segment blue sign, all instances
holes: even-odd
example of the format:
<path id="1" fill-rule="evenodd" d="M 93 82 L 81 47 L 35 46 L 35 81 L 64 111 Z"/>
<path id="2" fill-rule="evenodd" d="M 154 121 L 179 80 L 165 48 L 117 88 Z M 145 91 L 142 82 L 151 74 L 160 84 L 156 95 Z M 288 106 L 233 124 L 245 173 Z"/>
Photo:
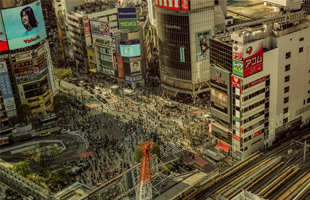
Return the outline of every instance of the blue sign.
<path id="1" fill-rule="evenodd" d="M 135 41 L 130 41 L 126 42 L 120 41 L 120 48 L 121 56 L 124 57 L 134 57 L 141 56 L 141 51 L 140 47 L 139 40 L 133 40 Z"/>
<path id="2" fill-rule="evenodd" d="M 136 8 L 118 8 L 118 15 L 119 19 L 135 19 L 137 16 L 136 12 Z"/>
<path id="3" fill-rule="evenodd" d="M 1 10 L 2 14 L 6 33 L 10 50 L 27 47 L 36 44 L 42 40 L 46 38 L 46 33 L 43 16 L 40 0 L 35 2 L 34 2 L 25 6 L 17 7 L 9 9 Z"/>
<path id="4" fill-rule="evenodd" d="M 184 63 L 185 63 L 185 58 L 184 47 L 180 47 L 180 61 Z"/>
<path id="5" fill-rule="evenodd" d="M 12 98 L 13 97 L 13 93 L 12 90 L 9 76 L 6 65 L 5 61 L 1 61 L 3 62 L 0 62 L 0 87 L 3 98 L 4 99 Z"/>

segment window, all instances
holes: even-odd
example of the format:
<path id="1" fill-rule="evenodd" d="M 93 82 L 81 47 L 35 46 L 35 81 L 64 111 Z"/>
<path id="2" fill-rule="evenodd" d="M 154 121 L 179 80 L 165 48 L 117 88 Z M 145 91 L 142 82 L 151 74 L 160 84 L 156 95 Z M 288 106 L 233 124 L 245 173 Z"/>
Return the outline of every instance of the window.
<path id="1" fill-rule="evenodd" d="M 289 64 L 285 66 L 285 71 L 289 71 L 290 69 L 290 64 Z"/>
<path id="2" fill-rule="evenodd" d="M 300 47 L 299 49 L 299 53 L 303 52 L 303 47 Z"/>
<path id="3" fill-rule="evenodd" d="M 284 93 L 290 92 L 289 91 L 289 86 L 288 86 L 284 88 Z"/>
<path id="4" fill-rule="evenodd" d="M 287 52 L 289 53 L 286 53 L 286 59 L 290 58 L 291 56 L 291 52 Z"/>
<path id="5" fill-rule="evenodd" d="M 308 98 L 307 99 L 307 103 L 310 103 L 310 97 Z"/>
<path id="6" fill-rule="evenodd" d="M 299 41 L 303 41 L 304 39 L 304 37 L 303 37 L 299 39 Z"/>
<path id="7" fill-rule="evenodd" d="M 288 107 L 287 107 L 283 109 L 283 114 L 289 113 L 288 112 Z"/>
<path id="8" fill-rule="evenodd" d="M 288 118 L 284 118 L 283 120 L 283 124 L 288 122 Z"/>
<path id="9" fill-rule="evenodd" d="M 288 75 L 289 76 L 285 76 L 285 82 L 288 82 L 290 80 L 290 76 Z"/>
<path id="10" fill-rule="evenodd" d="M 289 97 L 285 97 L 284 100 L 284 104 L 288 102 L 289 102 Z"/>

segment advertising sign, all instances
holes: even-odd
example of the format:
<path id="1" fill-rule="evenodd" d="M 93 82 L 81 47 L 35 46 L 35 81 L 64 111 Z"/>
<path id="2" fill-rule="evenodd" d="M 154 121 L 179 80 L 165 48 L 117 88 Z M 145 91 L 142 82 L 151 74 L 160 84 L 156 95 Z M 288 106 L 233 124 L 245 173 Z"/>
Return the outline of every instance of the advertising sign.
<path id="1" fill-rule="evenodd" d="M 180 10 L 180 1 L 178 0 L 155 0 L 155 6 L 160 8 L 172 10 Z"/>
<path id="2" fill-rule="evenodd" d="M 263 78 L 260 78 L 254 81 L 249 83 L 249 88 L 265 81 L 266 81 L 266 77 L 261 77 Z"/>
<path id="3" fill-rule="evenodd" d="M 15 64 L 15 68 L 20 68 L 28 66 L 33 65 L 33 61 L 31 60 L 27 60 L 29 61 L 22 62 Z"/>
<path id="4" fill-rule="evenodd" d="M 25 6 L 2 10 L 2 14 L 7 36 L 9 46 L 10 50 L 27 47 L 35 44 L 46 38 L 46 33 L 43 16 L 40 0 Z"/>
<path id="5" fill-rule="evenodd" d="M 231 77 L 232 82 L 232 86 L 238 88 L 240 88 L 240 78 L 237 77 L 232 75 L 232 79 Z"/>
<path id="6" fill-rule="evenodd" d="M 4 27 L 1 15 L 0 16 L 0 52 L 3 51 L 8 50 L 8 44 L 4 29 Z"/>
<path id="7" fill-rule="evenodd" d="M 180 47 L 180 62 L 186 63 L 185 62 L 185 48 L 184 47 Z"/>
<path id="8" fill-rule="evenodd" d="M 87 48 L 87 52 L 89 65 L 89 71 L 96 73 L 95 55 L 93 49 L 89 48 Z"/>
<path id="9" fill-rule="evenodd" d="M 142 76 L 137 76 L 131 77 L 127 76 L 126 75 L 125 80 L 130 81 L 137 81 L 142 80 Z"/>
<path id="10" fill-rule="evenodd" d="M 42 70 L 38 69 L 40 68 L 38 67 L 25 68 L 21 70 L 16 73 L 15 72 L 16 78 L 17 80 L 30 77 L 39 75 L 46 71 L 48 68 L 46 65 Z"/>
<path id="11" fill-rule="evenodd" d="M 16 108 L 12 89 L 8 72 L 7 68 L 6 63 L 5 61 L 1 61 L 0 64 L 0 87 L 4 104 L 6 112 L 10 118 L 12 116 L 9 116 L 8 111 L 15 110 Z"/>
<path id="12" fill-rule="evenodd" d="M 136 16 L 137 18 L 136 9 L 137 8 L 118 8 L 118 15 L 119 29 L 122 30 L 136 30 L 138 28 L 137 25 L 137 21 Z"/>
<path id="13" fill-rule="evenodd" d="M 90 20 L 91 30 L 92 34 L 94 34 L 105 35 L 110 36 L 110 27 L 109 23 L 101 21 L 94 20 Z"/>
<path id="14" fill-rule="evenodd" d="M 252 139 L 253 138 L 261 134 L 262 132 L 262 130 L 260 130 L 256 132 L 252 135 Z"/>
<path id="15" fill-rule="evenodd" d="M 244 46 L 245 51 L 244 52 L 243 58 L 244 62 L 244 72 L 243 76 L 246 77 L 250 75 L 263 70 L 263 41 L 256 41 L 258 42 L 251 43 Z"/>
<path id="16" fill-rule="evenodd" d="M 120 50 L 122 57 L 134 57 L 141 56 L 141 52 L 140 47 L 139 40 L 135 40 L 127 42 L 120 41 Z"/>
<path id="17" fill-rule="evenodd" d="M 83 24 L 85 36 L 86 35 L 90 34 L 90 27 L 88 17 L 87 15 L 86 15 L 82 17 L 83 19 Z"/>
<path id="18" fill-rule="evenodd" d="M 181 0 L 181 6 L 183 11 L 188 11 L 189 9 L 189 4 L 190 6 L 189 1 L 190 0 Z"/>
<path id="19" fill-rule="evenodd" d="M 233 134 L 233 138 L 238 141 L 240 141 L 240 137 L 236 136 L 238 135 Z"/>
<path id="20" fill-rule="evenodd" d="M 214 89 L 215 88 L 211 88 L 211 101 L 213 101 L 213 102 L 225 107 L 227 107 L 227 95 L 224 93 Z"/>
<path id="21" fill-rule="evenodd" d="M 141 71 L 141 62 L 139 61 L 134 61 L 136 62 L 132 62 L 130 63 L 131 73 L 132 74 L 140 73 Z"/>
<path id="22" fill-rule="evenodd" d="M 195 34 L 196 48 L 196 55 L 197 61 L 199 61 L 209 59 L 210 53 L 209 46 L 210 48 L 209 40 L 210 34 L 211 36 L 211 32 L 210 30 L 208 31 L 200 32 Z"/>
<path id="23" fill-rule="evenodd" d="M 122 56 L 119 54 L 116 55 L 117 61 L 118 71 L 118 75 L 120 78 L 124 78 L 124 74 L 123 61 Z"/>
<path id="24" fill-rule="evenodd" d="M 238 76 L 243 77 L 243 62 L 235 60 L 233 60 L 233 74 Z"/>

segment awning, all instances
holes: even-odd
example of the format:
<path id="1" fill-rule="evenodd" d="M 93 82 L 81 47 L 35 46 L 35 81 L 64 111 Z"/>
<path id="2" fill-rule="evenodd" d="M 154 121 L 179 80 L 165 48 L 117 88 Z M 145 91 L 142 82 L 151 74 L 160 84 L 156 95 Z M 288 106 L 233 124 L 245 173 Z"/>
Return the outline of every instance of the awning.
<path id="1" fill-rule="evenodd" d="M 221 149 L 225 151 L 225 152 L 229 152 L 228 151 L 230 148 L 230 146 L 226 144 L 219 140 L 219 142 L 216 146 Z"/>

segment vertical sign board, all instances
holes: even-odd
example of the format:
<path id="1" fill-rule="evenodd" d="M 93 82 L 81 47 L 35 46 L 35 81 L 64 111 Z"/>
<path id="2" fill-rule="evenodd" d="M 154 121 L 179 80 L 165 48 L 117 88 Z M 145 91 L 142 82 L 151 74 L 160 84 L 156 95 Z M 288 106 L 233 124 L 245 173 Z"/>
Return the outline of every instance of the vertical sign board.
<path id="1" fill-rule="evenodd" d="M 189 0 L 181 0 L 181 5 L 182 11 L 189 11 L 190 9 L 189 7 L 190 3 L 189 5 Z"/>
<path id="2" fill-rule="evenodd" d="M 0 52 L 3 51 L 8 50 L 8 44 L 4 29 L 4 27 L 1 15 L 0 13 Z"/>
<path id="3" fill-rule="evenodd" d="M 57 91 L 54 75 L 53 64 L 51 59 L 50 52 L 49 43 L 47 42 L 45 42 L 44 46 L 46 55 L 47 57 L 47 61 L 48 67 L 47 65 L 49 72 L 49 77 L 52 90 L 54 97 L 57 93 L 58 95 L 58 89 Z"/>
<path id="4" fill-rule="evenodd" d="M 81 18 L 83 18 L 83 24 L 85 36 L 86 35 L 90 34 L 90 27 L 88 17 L 89 16 L 85 15 Z"/>
<path id="5" fill-rule="evenodd" d="M 120 54 L 116 54 L 117 58 L 118 73 L 118 75 L 120 78 L 124 78 L 124 74 L 123 61 L 122 56 Z"/>
<path id="6" fill-rule="evenodd" d="M 7 68 L 6 63 L 5 61 L 0 61 L 0 87 L 3 99 L 4 104 L 8 117 L 12 117 L 12 116 L 16 115 L 16 107 L 12 89 L 8 72 Z"/>
<path id="7" fill-rule="evenodd" d="M 244 68 L 243 76 L 246 77 L 250 75 L 263 70 L 263 41 L 261 40 L 262 41 L 258 41 L 248 44 L 247 43 L 244 47 L 243 62 L 243 70 Z"/>
<path id="8" fill-rule="evenodd" d="M 233 44 L 233 49 L 232 53 L 233 61 L 233 74 L 239 76 L 239 77 L 243 77 L 243 46 L 239 44 Z"/>
<path id="9" fill-rule="evenodd" d="M 196 60 L 199 61 L 209 59 L 210 55 L 210 49 L 209 51 L 210 46 L 209 42 L 209 38 L 211 35 L 211 31 L 209 30 L 207 31 L 195 33 L 196 52 Z"/>
<path id="10" fill-rule="evenodd" d="M 136 30 L 138 28 L 137 23 L 137 19 L 136 8 L 118 8 L 118 15 L 119 29 L 122 30 Z"/>
<path id="11" fill-rule="evenodd" d="M 184 47 L 180 47 L 180 62 L 186 63 L 185 62 L 185 52 Z"/>

